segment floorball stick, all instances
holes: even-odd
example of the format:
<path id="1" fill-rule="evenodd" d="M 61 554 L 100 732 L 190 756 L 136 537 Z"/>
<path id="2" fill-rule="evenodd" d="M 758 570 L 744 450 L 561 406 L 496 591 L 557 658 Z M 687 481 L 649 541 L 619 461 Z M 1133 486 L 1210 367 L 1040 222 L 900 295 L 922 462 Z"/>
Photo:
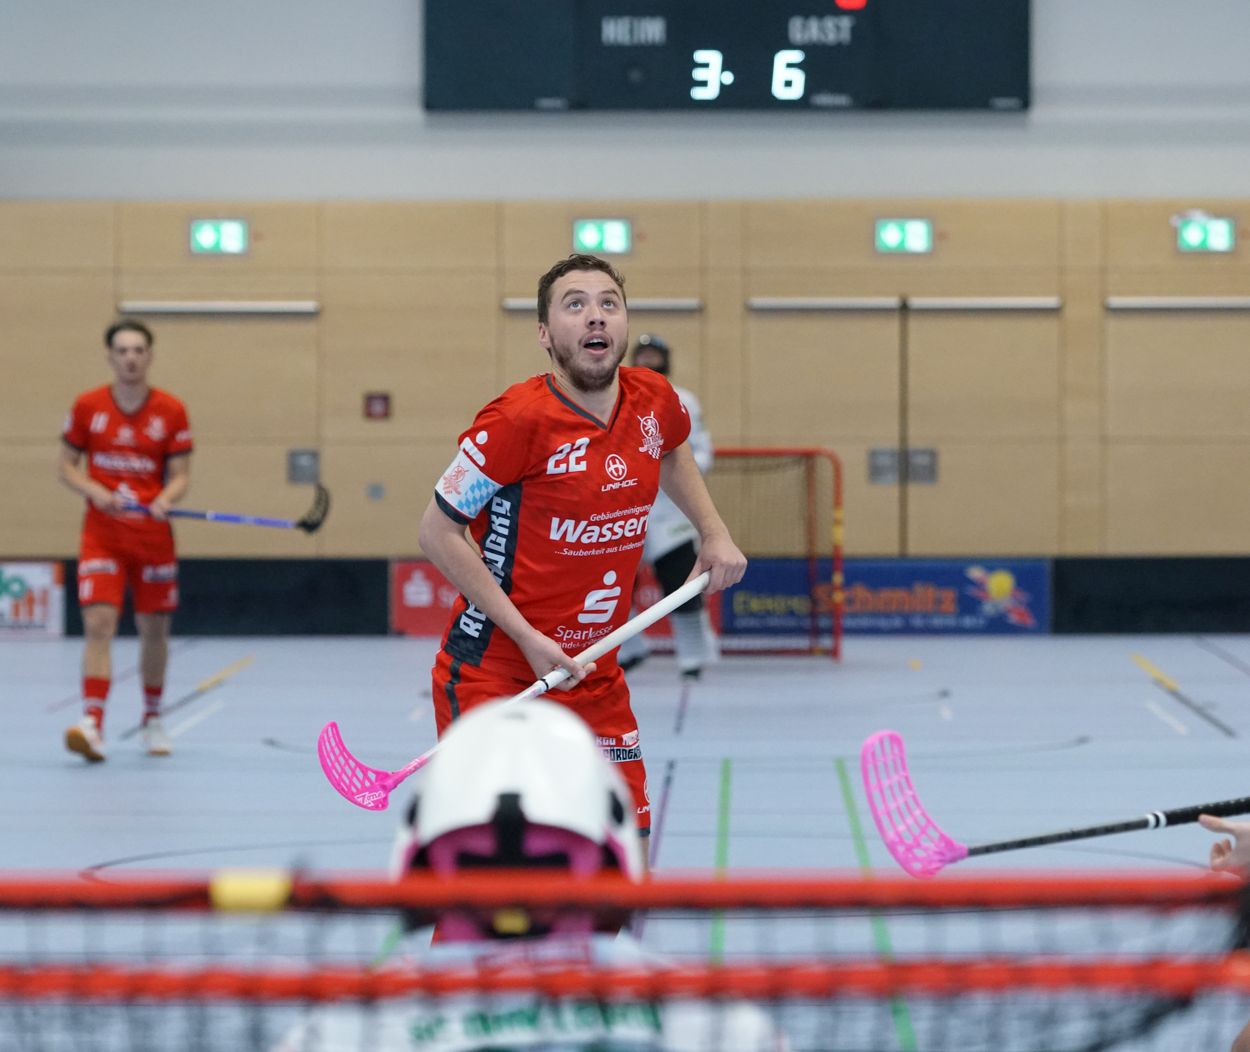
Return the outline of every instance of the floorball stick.
<path id="1" fill-rule="evenodd" d="M 299 529 L 311 534 L 320 528 L 329 512 L 330 496 L 327 489 L 318 482 L 315 492 L 313 504 L 307 513 L 298 520 L 294 520 L 179 508 L 171 508 L 166 515 L 171 518 L 184 518 L 231 524 L 238 524 L 289 529 Z M 128 505 L 126 510 L 147 511 L 144 505 Z"/>
<path id="2" fill-rule="evenodd" d="M 344 743 L 337 722 L 331 721 L 325 725 L 318 738 L 317 750 L 322 769 L 332 786 L 348 801 L 367 810 L 381 811 L 388 807 L 390 793 L 406 779 L 424 766 L 435 753 L 437 745 L 396 771 L 387 771 L 367 766 L 354 757 Z M 583 665 L 594 661 L 645 629 L 704 590 L 711 574 L 704 572 L 577 655 L 574 660 Z M 571 674 L 562 668 L 551 671 L 508 701 L 519 701 L 539 697 L 567 679 Z"/>
<path id="3" fill-rule="evenodd" d="M 1153 812 L 1139 818 L 1011 840 L 968 846 L 951 838 L 933 821 L 920 802 L 910 778 L 903 740 L 897 732 L 887 730 L 873 734 L 861 747 L 861 770 L 870 810 L 888 850 L 905 871 L 916 877 L 931 877 L 947 865 L 969 857 L 1121 833 L 1195 822 L 1202 813 L 1222 817 L 1250 812 L 1250 797 Z"/>

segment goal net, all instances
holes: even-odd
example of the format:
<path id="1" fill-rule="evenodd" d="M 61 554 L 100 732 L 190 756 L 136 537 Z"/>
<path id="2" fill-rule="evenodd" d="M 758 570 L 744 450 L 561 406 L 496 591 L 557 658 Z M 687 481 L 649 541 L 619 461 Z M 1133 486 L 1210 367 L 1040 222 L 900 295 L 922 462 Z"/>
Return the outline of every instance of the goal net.
<path id="1" fill-rule="evenodd" d="M 838 659 L 841 652 L 843 593 L 842 554 L 842 466 L 835 453 L 821 448 L 718 447 L 707 482 L 714 501 L 737 543 L 752 561 L 743 583 L 727 593 L 721 611 L 723 647 L 727 650 L 827 653 Z"/>
<path id="2" fill-rule="evenodd" d="M 772 879 L 654 879 L 638 886 L 607 878 L 577 883 L 528 873 L 441 880 L 420 876 L 402 882 L 223 875 L 211 881 L 133 877 L 112 881 L 0 878 L 0 1050 L 377 1052 L 392 1049 L 456 1050 L 547 1049 L 850 1052 L 1066 1052 L 1224 1049 L 1250 1018 L 1250 975 L 1242 888 L 1233 881 L 1165 874 L 1107 874 L 1100 878 L 1030 877 L 854 880 L 833 875 Z M 608 927 L 628 922 L 626 934 L 431 944 L 429 924 L 450 910 L 519 936 L 560 918 Z"/>

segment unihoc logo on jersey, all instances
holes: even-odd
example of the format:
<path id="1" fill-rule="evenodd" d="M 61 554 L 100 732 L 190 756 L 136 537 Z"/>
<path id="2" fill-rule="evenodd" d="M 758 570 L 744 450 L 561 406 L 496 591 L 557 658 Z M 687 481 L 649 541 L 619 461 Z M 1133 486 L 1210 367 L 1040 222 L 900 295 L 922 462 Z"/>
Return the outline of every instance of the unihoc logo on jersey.
<path id="1" fill-rule="evenodd" d="M 118 429 L 115 438 L 116 444 L 132 446 L 135 444 L 135 434 L 134 429 L 127 425 L 122 424 Z"/>
<path id="2" fill-rule="evenodd" d="M 585 598 L 582 610 L 578 615 L 578 621 L 583 624 L 600 624 L 610 621 L 615 613 L 622 593 L 621 587 L 617 583 L 617 573 L 610 571 L 603 576 L 603 583 L 610 587 L 602 589 L 592 589 Z"/>
<path id="3" fill-rule="evenodd" d="M 606 492 L 636 486 L 638 482 L 637 478 L 627 478 L 628 472 L 628 465 L 624 458 L 618 454 L 612 453 L 605 460 L 605 471 L 611 481 L 601 486 L 601 492 Z"/>
<path id="4" fill-rule="evenodd" d="M 656 459 L 661 457 L 663 450 L 663 438 L 658 420 L 653 412 L 644 417 L 639 417 L 640 425 L 643 437 L 643 444 L 638 450 L 644 452 Z"/>
<path id="5" fill-rule="evenodd" d="M 89 428 L 90 432 L 95 433 L 101 433 L 105 431 L 108 425 L 109 415 L 106 411 L 101 411 L 94 414 L 90 423 Z"/>

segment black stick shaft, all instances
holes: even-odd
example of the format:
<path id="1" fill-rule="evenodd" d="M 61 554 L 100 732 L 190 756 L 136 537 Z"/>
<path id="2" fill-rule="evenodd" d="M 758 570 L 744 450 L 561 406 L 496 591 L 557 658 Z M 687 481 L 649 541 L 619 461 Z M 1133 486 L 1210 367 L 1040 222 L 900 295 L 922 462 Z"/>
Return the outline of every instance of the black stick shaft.
<path id="1" fill-rule="evenodd" d="M 1196 822 L 1200 814 L 1208 814 L 1220 817 L 1250 813 L 1250 797 L 1156 812 L 1132 820 L 1053 833 L 1020 839 L 968 847 L 968 856 L 981 855 L 1101 836 Z"/>

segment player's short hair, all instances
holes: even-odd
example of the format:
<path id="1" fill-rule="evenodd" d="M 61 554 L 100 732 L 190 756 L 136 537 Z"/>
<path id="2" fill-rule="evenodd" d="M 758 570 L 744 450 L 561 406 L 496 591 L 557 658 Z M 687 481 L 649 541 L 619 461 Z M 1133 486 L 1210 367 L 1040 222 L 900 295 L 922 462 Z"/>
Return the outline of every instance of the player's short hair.
<path id="1" fill-rule="evenodd" d="M 625 278 L 607 261 L 591 254 L 573 253 L 555 264 L 539 279 L 537 299 L 538 321 L 545 325 L 548 320 L 552 285 L 563 275 L 576 271 L 598 271 L 604 273 L 614 281 L 621 293 L 622 300 L 625 301 Z"/>
<path id="2" fill-rule="evenodd" d="M 630 362 L 635 365 L 640 352 L 647 351 L 659 354 L 661 361 L 659 366 L 654 371 L 666 376 L 670 373 L 670 349 L 666 341 L 654 334 L 644 333 L 638 337 L 637 341 L 630 353 Z"/>
<path id="3" fill-rule="evenodd" d="M 128 331 L 135 332 L 143 336 L 149 349 L 154 345 L 154 337 L 150 329 L 141 321 L 131 318 L 122 318 L 113 323 L 105 330 L 104 339 L 104 346 L 111 349 L 115 337 L 119 332 Z"/>

